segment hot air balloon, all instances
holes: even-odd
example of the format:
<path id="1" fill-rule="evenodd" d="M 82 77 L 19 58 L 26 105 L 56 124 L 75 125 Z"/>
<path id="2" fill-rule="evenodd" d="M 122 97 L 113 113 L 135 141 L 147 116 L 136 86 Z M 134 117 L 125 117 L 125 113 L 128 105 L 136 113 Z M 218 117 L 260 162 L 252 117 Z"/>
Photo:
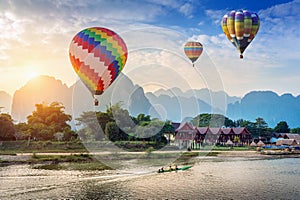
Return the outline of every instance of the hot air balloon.
<path id="1" fill-rule="evenodd" d="M 202 54 L 203 48 L 202 44 L 199 42 L 190 41 L 186 43 L 184 47 L 184 51 L 186 55 L 192 62 L 192 63 L 194 67 L 194 62 L 198 59 L 201 54 Z"/>
<path id="2" fill-rule="evenodd" d="M 126 45 L 122 38 L 116 33 L 106 28 L 98 27 L 91 27 L 83 30 L 77 33 L 72 40 L 69 49 L 69 55 L 71 63 L 75 71 L 82 81 L 92 94 L 95 100 L 95 105 L 98 106 L 98 101 L 94 95 L 101 95 L 113 82 L 116 79 L 123 69 L 127 59 L 128 53 Z"/>
<path id="3" fill-rule="evenodd" d="M 240 58 L 242 59 L 243 57 L 243 53 L 247 47 L 252 41 L 257 33 L 259 29 L 260 24 L 260 20 L 257 14 L 256 13 L 245 10 L 239 10 L 237 11 L 232 11 L 225 15 L 224 16 L 221 23 L 223 32 L 224 32 L 227 37 L 238 50 L 240 53 Z"/>

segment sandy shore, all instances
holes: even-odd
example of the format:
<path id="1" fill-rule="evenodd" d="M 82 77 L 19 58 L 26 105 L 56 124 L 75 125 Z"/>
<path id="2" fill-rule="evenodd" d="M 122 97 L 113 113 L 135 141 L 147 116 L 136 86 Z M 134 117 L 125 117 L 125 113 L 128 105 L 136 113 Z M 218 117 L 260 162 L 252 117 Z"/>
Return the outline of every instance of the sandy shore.
<path id="1" fill-rule="evenodd" d="M 208 157 L 215 158 L 246 158 L 244 159 L 251 158 L 261 159 L 280 158 L 289 158 L 287 157 L 299 158 L 300 154 L 282 155 L 269 155 L 261 154 L 260 152 L 252 150 L 253 151 L 232 151 L 234 150 L 226 151 L 219 151 L 213 150 L 215 151 L 203 150 L 194 150 L 191 152 L 198 152 L 200 153 L 202 158 L 206 158 L 206 153 L 217 153 L 216 156 L 210 156 Z M 100 155 L 111 155 L 115 153 L 113 152 L 104 152 L 84 153 L 80 152 L 76 153 L 45 153 L 41 152 L 39 153 L 19 153 L 15 155 L 0 155 L 0 161 L 14 162 L 25 161 L 29 160 L 34 155 L 47 155 L 51 156 L 56 155 L 77 155 L 81 154 Z M 181 154 L 188 151 L 155 151 L 151 153 L 158 154 L 174 153 Z M 147 154 L 144 152 L 128 152 L 124 151 L 126 152 L 118 152 L 118 154 Z"/>

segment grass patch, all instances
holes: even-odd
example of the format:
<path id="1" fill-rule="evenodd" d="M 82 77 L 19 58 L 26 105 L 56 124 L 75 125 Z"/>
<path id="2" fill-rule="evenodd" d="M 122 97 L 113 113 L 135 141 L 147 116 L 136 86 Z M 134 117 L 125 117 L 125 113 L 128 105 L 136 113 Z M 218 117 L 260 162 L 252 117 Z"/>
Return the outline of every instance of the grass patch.
<path id="1" fill-rule="evenodd" d="M 83 154 L 65 155 L 37 155 L 34 153 L 32 157 L 29 161 L 34 163 L 50 161 L 55 162 L 90 162 L 95 160 L 91 155 L 87 154 Z"/>
<path id="2" fill-rule="evenodd" d="M 85 147 L 82 143 L 81 141 L 69 141 L 65 142 L 53 141 L 31 141 L 28 145 L 28 141 L 22 140 L 24 141 L 3 141 L 1 145 L 0 146 L 0 155 L 6 155 L 20 153 L 47 152 L 51 153 L 60 152 L 70 152 L 68 153 L 77 152 L 87 152 L 87 151 Z"/>
<path id="3" fill-rule="evenodd" d="M 194 150 L 211 150 L 214 151 L 212 150 L 219 151 L 242 151 L 255 150 L 255 148 L 248 146 L 235 146 L 231 147 L 225 146 L 212 146 L 206 145 L 204 146 L 203 146 L 199 149 L 199 148 Z"/>
<path id="4" fill-rule="evenodd" d="M 112 170 L 112 168 L 103 164 L 99 162 L 82 163 L 78 163 L 70 162 L 69 163 L 47 164 L 38 165 L 31 167 L 34 169 L 54 170 L 75 170 L 84 171 L 101 170 Z"/>
<path id="5" fill-rule="evenodd" d="M 91 155 L 87 154 L 71 155 L 35 155 L 35 153 L 29 161 L 32 164 L 37 164 L 39 165 L 35 165 L 31 168 L 37 169 L 54 170 L 109 170 L 113 169 L 109 167 L 102 163 L 96 159 Z"/>

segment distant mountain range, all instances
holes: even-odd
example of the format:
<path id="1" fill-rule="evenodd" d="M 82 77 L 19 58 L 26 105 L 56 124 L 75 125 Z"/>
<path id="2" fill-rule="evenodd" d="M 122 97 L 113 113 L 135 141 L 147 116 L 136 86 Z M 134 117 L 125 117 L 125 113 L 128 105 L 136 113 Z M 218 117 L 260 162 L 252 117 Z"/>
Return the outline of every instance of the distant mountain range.
<path id="1" fill-rule="evenodd" d="M 14 120 L 21 122 L 26 121 L 26 117 L 32 113 L 35 109 L 35 104 L 46 102 L 46 103 L 50 103 L 54 101 L 61 102 L 65 107 L 67 113 L 72 113 L 72 104 L 71 100 L 72 90 L 60 81 L 52 77 L 46 76 L 39 76 L 29 81 L 22 87 L 14 93 L 12 103 L 11 114 Z"/>
<path id="2" fill-rule="evenodd" d="M 270 127 L 274 127 L 280 121 L 286 121 L 291 128 L 296 127 L 300 127 L 300 96 L 295 97 L 290 94 L 279 95 L 271 91 L 251 91 L 242 98 L 231 96 L 222 91 L 216 92 L 205 89 L 182 91 L 178 88 L 174 88 L 167 90 L 162 89 L 154 92 L 149 92 L 145 94 L 143 88 L 135 84 L 127 77 L 121 74 L 115 82 L 99 97 L 100 104 L 97 108 L 93 104 L 93 97 L 80 80 L 70 87 L 69 87 L 53 77 L 45 76 L 40 76 L 33 79 L 28 82 L 21 88 L 15 92 L 13 98 L 8 94 L 0 90 L 0 107 L 4 107 L 1 112 L 9 112 L 16 122 L 26 121 L 26 117 L 31 114 L 35 108 L 35 104 L 45 102 L 49 103 L 56 101 L 63 103 L 66 112 L 72 114 L 73 118 L 79 117 L 83 111 L 105 110 L 108 105 L 120 102 L 123 107 L 129 110 L 131 115 L 136 116 L 141 113 L 148 114 L 155 118 L 177 122 L 185 121 L 194 117 L 200 113 L 216 113 L 223 114 L 233 120 L 242 119 L 253 121 L 258 117 L 262 117 L 267 122 Z"/>
<path id="3" fill-rule="evenodd" d="M 290 94 L 284 94 L 280 96 L 272 91 L 252 91 L 244 96 L 239 102 L 232 103 L 228 105 L 227 114 L 229 118 L 234 120 L 242 118 L 253 121 L 258 117 L 261 117 L 268 123 L 269 127 L 274 127 L 278 122 L 282 121 L 286 121 L 290 127 L 300 127 L 300 96 L 295 97 Z"/>

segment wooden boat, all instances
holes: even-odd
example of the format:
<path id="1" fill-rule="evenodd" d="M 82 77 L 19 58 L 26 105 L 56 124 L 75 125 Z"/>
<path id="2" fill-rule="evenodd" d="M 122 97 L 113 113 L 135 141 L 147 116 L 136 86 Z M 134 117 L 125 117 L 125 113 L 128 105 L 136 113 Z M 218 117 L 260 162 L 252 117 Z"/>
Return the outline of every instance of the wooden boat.
<path id="1" fill-rule="evenodd" d="M 166 169 L 162 170 L 160 169 L 159 168 L 158 173 L 170 172 L 175 171 L 179 171 L 179 170 L 183 171 L 188 169 L 192 167 L 193 166 L 185 166 L 175 169 L 172 168 L 170 171 L 170 169 Z"/>

